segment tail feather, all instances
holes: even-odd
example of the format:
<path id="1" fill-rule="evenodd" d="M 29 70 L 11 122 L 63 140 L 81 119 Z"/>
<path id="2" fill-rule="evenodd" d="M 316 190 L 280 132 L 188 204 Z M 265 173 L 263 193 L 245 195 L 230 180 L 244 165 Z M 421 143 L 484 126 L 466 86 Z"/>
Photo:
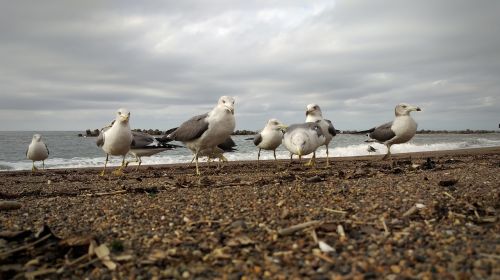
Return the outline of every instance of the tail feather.
<path id="1" fill-rule="evenodd" d="M 370 133 L 374 131 L 375 131 L 376 128 L 374 126 L 373 128 L 366 130 L 354 132 L 354 134 L 361 134 Z"/>

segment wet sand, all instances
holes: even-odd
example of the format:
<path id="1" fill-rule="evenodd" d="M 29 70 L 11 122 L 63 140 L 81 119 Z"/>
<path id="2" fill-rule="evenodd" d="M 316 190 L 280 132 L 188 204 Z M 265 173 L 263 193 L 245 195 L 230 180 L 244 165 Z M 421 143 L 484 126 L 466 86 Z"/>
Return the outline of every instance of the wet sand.
<path id="1" fill-rule="evenodd" d="M 319 159 L 315 169 L 307 167 L 295 160 L 231 162 L 217 169 L 215 164 L 201 166 L 202 176 L 194 176 L 194 167 L 183 164 L 156 166 L 144 166 L 138 171 L 131 165 L 121 178 L 108 173 L 99 178 L 99 168 L 47 170 L 32 174 L 26 171 L 0 172 L 0 200 L 19 201 L 21 209 L 0 211 L 0 279 L 30 276 L 37 272 L 42 278 L 143 279 L 157 278 L 242 279 L 270 278 L 275 279 L 358 279 L 371 278 L 402 279 L 406 277 L 437 279 L 500 278 L 500 226 L 498 216 L 500 209 L 500 147 L 489 148 L 404 154 L 394 155 L 392 161 L 381 161 L 381 156 L 333 158 L 329 167 L 325 167 L 325 159 Z M 110 251 L 109 256 L 99 258 L 94 254 L 88 254 L 90 248 L 104 244 Z M 44 231 L 35 234 L 45 224 Z"/>

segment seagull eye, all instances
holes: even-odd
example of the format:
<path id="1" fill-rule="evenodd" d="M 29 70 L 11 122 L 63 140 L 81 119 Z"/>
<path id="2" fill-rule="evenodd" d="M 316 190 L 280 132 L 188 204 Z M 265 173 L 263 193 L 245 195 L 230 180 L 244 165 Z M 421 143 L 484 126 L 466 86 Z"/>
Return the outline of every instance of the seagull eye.
<path id="1" fill-rule="evenodd" d="M 224 99 L 223 101 L 224 105 L 226 102 Z"/>

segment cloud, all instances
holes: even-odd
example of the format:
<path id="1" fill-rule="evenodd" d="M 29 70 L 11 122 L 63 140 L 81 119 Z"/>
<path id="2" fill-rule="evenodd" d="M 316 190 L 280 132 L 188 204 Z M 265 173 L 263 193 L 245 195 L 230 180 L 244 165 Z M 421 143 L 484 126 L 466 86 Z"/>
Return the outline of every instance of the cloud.
<path id="1" fill-rule="evenodd" d="M 415 103 L 425 110 L 415 116 L 421 129 L 496 129 L 499 108 L 500 37 L 496 31 L 500 4 L 493 1 L 476 2 L 464 1 L 344 1 L 144 1 L 84 2 L 46 1 L 42 5 L 27 1 L 5 2 L 0 13 L 0 118 L 0 130 L 61 130 L 95 128 L 107 124 L 119 107 L 127 106 L 132 112 L 131 122 L 134 127 L 163 129 L 176 126 L 191 116 L 208 111 L 222 94 L 237 97 L 236 111 L 237 129 L 258 129 L 272 116 L 289 123 L 304 121 L 305 106 L 310 103 L 319 103 L 326 117 L 331 118 L 340 129 L 358 129 L 370 127 L 393 118 L 393 107 L 400 102 Z"/>

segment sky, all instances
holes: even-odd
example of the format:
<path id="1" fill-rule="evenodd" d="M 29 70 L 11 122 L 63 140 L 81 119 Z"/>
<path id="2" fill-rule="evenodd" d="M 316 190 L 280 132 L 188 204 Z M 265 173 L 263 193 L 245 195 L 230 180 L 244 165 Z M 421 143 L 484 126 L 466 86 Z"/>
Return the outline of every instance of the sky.
<path id="1" fill-rule="evenodd" d="M 79 131 L 103 127 L 113 119 L 118 108 L 125 107 L 131 111 L 131 128 L 165 129 L 177 126 L 194 115 L 205 113 L 215 106 L 220 95 L 235 96 L 236 129 L 261 129 L 269 118 L 277 118 L 287 124 L 304 122 L 307 103 L 319 104 L 325 118 L 332 120 L 336 128 L 343 130 L 370 128 L 393 119 L 395 105 L 404 102 L 421 107 L 422 111 L 411 113 L 422 129 L 498 129 L 500 116 L 500 1 L 434 0 L 411 1 L 387 0 L 298 1 L 292 0 L 226 1 L 138 1 L 134 0 L 116 1 L 46 1 L 0 0 L 0 130 L 70 130 Z"/>

